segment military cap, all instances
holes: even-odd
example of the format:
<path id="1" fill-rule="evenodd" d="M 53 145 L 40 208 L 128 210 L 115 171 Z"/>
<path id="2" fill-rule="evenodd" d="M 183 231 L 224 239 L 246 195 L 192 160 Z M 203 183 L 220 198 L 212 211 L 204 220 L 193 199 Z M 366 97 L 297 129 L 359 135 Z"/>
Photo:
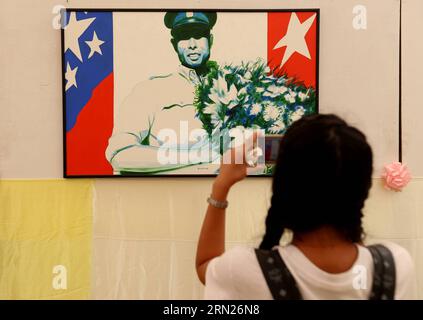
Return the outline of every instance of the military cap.
<path id="1" fill-rule="evenodd" d="M 196 25 L 203 26 L 209 29 L 212 29 L 216 22 L 217 16 L 216 12 L 207 12 L 195 11 L 193 12 L 167 12 L 164 18 L 164 21 L 167 28 L 172 29 L 178 28 L 183 26 L 192 25 Z"/>

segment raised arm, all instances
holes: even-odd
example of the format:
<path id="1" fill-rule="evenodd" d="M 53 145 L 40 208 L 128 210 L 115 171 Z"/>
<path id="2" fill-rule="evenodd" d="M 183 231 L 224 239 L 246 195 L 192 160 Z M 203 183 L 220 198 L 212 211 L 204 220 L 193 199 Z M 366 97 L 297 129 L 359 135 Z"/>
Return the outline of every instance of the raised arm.
<path id="1" fill-rule="evenodd" d="M 225 252 L 225 210 L 209 204 L 207 208 L 206 214 L 200 234 L 198 242 L 196 260 L 196 268 L 197 274 L 201 282 L 205 285 L 205 277 L 208 264 L 214 258 L 219 256 Z M 219 202 L 226 202 L 228 194 L 232 186 L 246 177 L 248 165 L 246 163 L 245 154 L 251 150 L 245 151 L 246 146 L 254 146 L 251 142 L 229 150 L 226 155 L 224 155 L 219 174 L 213 182 L 210 198 Z M 237 164 L 235 159 L 239 159 L 236 154 L 242 151 L 242 162 Z M 252 135 L 252 141 L 257 141 L 257 132 Z"/>

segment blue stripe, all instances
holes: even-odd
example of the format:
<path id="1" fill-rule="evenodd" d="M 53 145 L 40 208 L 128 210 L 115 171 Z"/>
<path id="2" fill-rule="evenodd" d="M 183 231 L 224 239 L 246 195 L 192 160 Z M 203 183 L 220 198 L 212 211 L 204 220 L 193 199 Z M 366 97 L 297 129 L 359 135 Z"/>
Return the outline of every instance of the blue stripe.
<path id="1" fill-rule="evenodd" d="M 94 21 L 81 36 L 79 39 L 79 44 L 83 62 L 78 59 L 70 49 L 64 53 L 65 63 L 63 72 L 65 73 L 68 62 L 73 70 L 77 66 L 78 68 L 76 76 L 77 88 L 73 86 L 67 90 L 65 94 L 66 102 L 66 131 L 71 130 L 74 126 L 79 113 L 91 98 L 93 90 L 109 75 L 113 72 L 113 12 L 89 12 L 86 14 L 83 12 L 76 12 L 77 20 L 85 19 L 95 17 Z M 99 39 L 106 42 L 100 46 L 103 55 L 96 53 L 88 60 L 90 49 L 86 41 L 92 41 L 94 32 L 95 31 Z M 70 14 L 68 11 L 67 16 L 69 21 Z M 66 40 L 66 28 L 64 34 Z"/>

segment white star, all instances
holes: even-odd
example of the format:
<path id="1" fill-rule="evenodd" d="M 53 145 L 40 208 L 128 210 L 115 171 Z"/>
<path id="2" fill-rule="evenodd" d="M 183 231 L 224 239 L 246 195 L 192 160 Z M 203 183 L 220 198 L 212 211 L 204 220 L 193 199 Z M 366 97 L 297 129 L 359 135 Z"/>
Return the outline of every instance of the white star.
<path id="1" fill-rule="evenodd" d="M 302 55 L 311 60 L 311 57 L 306 42 L 305 37 L 315 19 L 315 14 L 308 19 L 303 23 L 300 22 L 297 15 L 292 12 L 288 27 L 287 32 L 278 42 L 274 47 L 273 50 L 286 46 L 286 50 L 282 59 L 280 67 L 282 67 L 295 52 L 297 52 Z"/>
<path id="2" fill-rule="evenodd" d="M 105 43 L 105 42 L 99 39 L 98 38 L 95 31 L 94 30 L 93 39 L 90 41 L 85 41 L 90 48 L 90 52 L 88 58 L 90 59 L 94 54 L 96 52 L 102 55 L 102 52 L 100 46 Z"/>
<path id="3" fill-rule="evenodd" d="M 67 63 L 67 69 L 65 74 L 65 78 L 67 81 L 65 89 L 65 92 L 73 86 L 77 88 L 76 75 L 78 68 L 79 67 L 76 67 L 73 69 L 72 70 L 69 63 Z"/>
<path id="4" fill-rule="evenodd" d="M 69 48 L 73 52 L 76 57 L 82 62 L 83 61 L 80 49 L 79 42 L 79 38 L 87 29 L 96 18 L 91 18 L 79 20 L 76 19 L 76 13 L 71 11 L 69 22 L 65 29 L 66 34 L 65 39 L 65 53 Z"/>

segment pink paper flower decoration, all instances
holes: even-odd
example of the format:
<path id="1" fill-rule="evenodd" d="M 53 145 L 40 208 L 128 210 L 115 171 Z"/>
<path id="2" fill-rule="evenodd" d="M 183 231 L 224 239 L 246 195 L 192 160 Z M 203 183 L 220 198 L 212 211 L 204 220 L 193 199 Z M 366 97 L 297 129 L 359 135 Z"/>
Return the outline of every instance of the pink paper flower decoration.
<path id="1" fill-rule="evenodd" d="M 384 171 L 381 177 L 385 179 L 384 184 L 385 188 L 396 191 L 401 191 L 409 183 L 411 179 L 411 175 L 406 165 L 399 162 L 394 162 L 384 166 Z"/>

